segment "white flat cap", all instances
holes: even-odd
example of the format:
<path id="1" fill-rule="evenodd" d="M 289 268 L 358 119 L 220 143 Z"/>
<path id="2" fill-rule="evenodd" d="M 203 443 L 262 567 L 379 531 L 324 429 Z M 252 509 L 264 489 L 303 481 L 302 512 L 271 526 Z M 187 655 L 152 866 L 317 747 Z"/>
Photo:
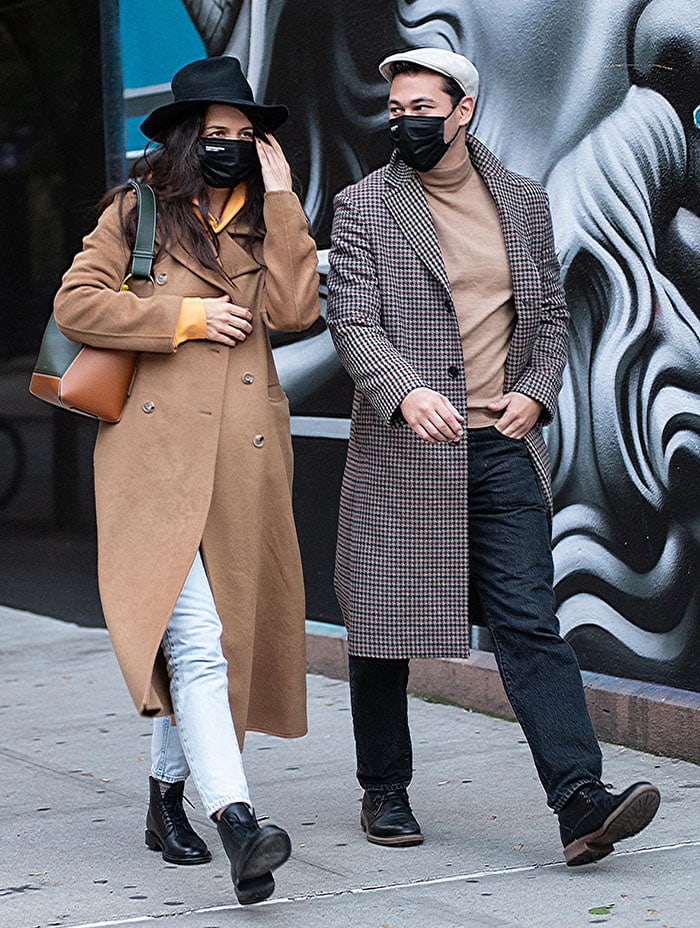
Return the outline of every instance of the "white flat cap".
<path id="1" fill-rule="evenodd" d="M 386 81 L 391 82 L 390 64 L 398 62 L 408 62 L 449 77 L 453 79 L 464 92 L 465 96 L 472 97 L 476 103 L 479 87 L 479 74 L 473 63 L 463 55 L 442 48 L 422 47 L 392 54 L 383 60 L 378 67 L 382 76 Z"/>

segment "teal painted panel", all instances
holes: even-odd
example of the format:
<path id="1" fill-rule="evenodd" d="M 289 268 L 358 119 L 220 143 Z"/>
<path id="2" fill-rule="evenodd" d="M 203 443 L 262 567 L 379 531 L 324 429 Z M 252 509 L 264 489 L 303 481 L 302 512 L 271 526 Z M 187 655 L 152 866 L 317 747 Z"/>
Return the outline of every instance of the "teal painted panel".
<path id="1" fill-rule="evenodd" d="M 124 86 L 129 89 L 169 82 L 175 72 L 187 62 L 207 56 L 204 45 L 180 0 L 120 0 L 120 29 Z M 126 121 L 128 150 L 143 148 L 146 140 L 139 130 L 140 118 L 131 118 Z"/>

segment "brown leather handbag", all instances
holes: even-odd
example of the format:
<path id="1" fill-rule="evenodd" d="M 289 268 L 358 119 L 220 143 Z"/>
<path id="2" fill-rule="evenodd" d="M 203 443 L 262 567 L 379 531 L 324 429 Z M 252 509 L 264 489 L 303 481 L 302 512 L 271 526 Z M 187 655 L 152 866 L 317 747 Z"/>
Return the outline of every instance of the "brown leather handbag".
<path id="1" fill-rule="evenodd" d="M 136 352 L 92 347 L 71 341 L 58 329 L 52 312 L 45 331 L 37 360 L 30 381 L 29 390 L 36 397 L 59 407 L 111 423 L 119 422 L 134 377 L 136 365 Z M 151 279 L 155 244 L 156 204 L 154 192 L 150 186 L 130 181 L 137 194 L 137 230 L 130 269 L 123 283 L 132 278 Z"/>

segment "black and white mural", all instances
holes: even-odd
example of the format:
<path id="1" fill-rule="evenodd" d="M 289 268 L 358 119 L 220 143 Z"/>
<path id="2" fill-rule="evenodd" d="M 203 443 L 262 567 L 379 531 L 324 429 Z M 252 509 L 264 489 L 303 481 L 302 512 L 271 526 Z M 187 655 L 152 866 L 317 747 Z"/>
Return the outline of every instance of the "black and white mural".
<path id="1" fill-rule="evenodd" d="M 589 670 L 700 690 L 700 138 L 692 116 L 700 102 L 700 4 L 695 0 L 537 0 L 400 0 L 343 4 L 311 0 L 182 0 L 210 54 L 235 54 L 243 60 L 256 93 L 289 104 L 293 118 L 280 135 L 303 186 L 305 205 L 321 250 L 328 244 L 333 194 L 381 163 L 388 155 L 384 84 L 375 67 L 384 54 L 411 45 L 437 45 L 465 53 L 478 65 L 483 87 L 472 128 L 510 168 L 541 180 L 549 189 L 557 241 L 572 318 L 571 355 L 556 424 L 548 431 L 556 497 L 554 540 L 557 597 L 562 628 Z M 343 418 L 349 396 L 325 331 L 275 349 L 294 413 Z"/>

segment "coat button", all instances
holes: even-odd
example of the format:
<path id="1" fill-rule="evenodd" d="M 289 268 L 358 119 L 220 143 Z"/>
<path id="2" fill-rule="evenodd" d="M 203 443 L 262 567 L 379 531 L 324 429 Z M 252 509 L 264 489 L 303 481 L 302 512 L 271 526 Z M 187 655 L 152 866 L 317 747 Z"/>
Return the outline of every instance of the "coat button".
<path id="1" fill-rule="evenodd" d="M 254 437 L 252 441 L 253 445 L 257 448 L 262 448 L 264 444 L 265 440 L 263 435 L 259 434 Z"/>
<path id="2" fill-rule="evenodd" d="M 145 413 L 150 413 L 154 411 L 156 407 L 154 402 L 149 400 L 143 403 L 142 408 Z"/>
<path id="3" fill-rule="evenodd" d="M 452 379 L 457 379 L 460 375 L 460 370 L 456 365 L 452 365 L 447 368 L 447 372 Z"/>
<path id="4" fill-rule="evenodd" d="M 244 384 L 249 385 L 253 383 L 255 379 L 253 373 L 247 372 L 242 375 L 241 379 Z"/>
<path id="5" fill-rule="evenodd" d="M 168 276 L 166 272 L 161 272 L 157 274 L 156 279 L 156 284 L 162 285 L 167 282 Z"/>

